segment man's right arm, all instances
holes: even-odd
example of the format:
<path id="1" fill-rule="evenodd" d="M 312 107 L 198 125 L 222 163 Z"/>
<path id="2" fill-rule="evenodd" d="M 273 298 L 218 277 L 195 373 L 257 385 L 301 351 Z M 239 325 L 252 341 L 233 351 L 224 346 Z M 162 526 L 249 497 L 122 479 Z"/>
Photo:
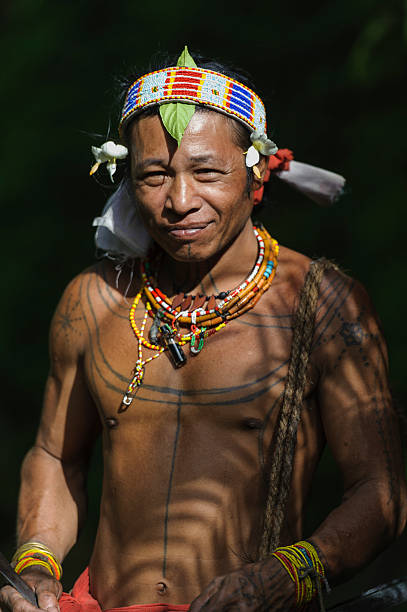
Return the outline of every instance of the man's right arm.
<path id="1" fill-rule="evenodd" d="M 75 542 L 86 513 L 86 473 L 93 443 L 100 431 L 100 421 L 86 382 L 83 365 L 88 336 L 82 315 L 80 288 L 84 278 L 80 276 L 68 286 L 54 315 L 50 335 L 50 371 L 46 386 L 43 411 L 34 447 L 28 453 L 23 463 L 18 513 L 17 535 L 18 545 L 28 541 L 42 542 L 62 561 Z M 24 571 L 21 576 L 36 590 L 40 607 L 47 609 L 55 607 L 61 591 L 60 583 L 54 580 L 46 570 L 37 566 Z M 0 597 L 0 605 L 21 612 L 34 609 L 10 587 L 3 587 Z"/>

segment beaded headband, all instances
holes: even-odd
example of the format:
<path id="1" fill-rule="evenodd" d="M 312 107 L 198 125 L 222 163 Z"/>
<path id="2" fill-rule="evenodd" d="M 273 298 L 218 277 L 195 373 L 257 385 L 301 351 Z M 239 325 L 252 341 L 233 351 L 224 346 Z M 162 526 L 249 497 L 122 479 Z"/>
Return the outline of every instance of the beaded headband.
<path id="1" fill-rule="evenodd" d="M 125 125 L 134 114 L 151 105 L 168 103 L 172 101 L 183 102 L 213 107 L 222 112 L 235 118 L 253 131 L 266 132 L 266 114 L 262 100 L 252 90 L 241 83 L 223 74 L 210 70 L 194 67 L 175 66 L 148 73 L 137 80 L 130 86 L 126 98 L 119 127 L 122 136 Z"/>

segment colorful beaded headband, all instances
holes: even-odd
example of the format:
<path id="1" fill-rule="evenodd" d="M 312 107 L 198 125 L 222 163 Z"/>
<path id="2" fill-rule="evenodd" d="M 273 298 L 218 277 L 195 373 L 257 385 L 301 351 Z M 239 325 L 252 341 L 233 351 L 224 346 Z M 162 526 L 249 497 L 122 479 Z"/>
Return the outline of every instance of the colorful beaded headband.
<path id="1" fill-rule="evenodd" d="M 126 97 L 119 128 L 121 135 L 127 122 L 134 114 L 151 105 L 158 104 L 163 104 L 173 101 L 184 102 L 214 107 L 218 110 L 237 119 L 253 131 L 266 132 L 266 115 L 263 103 L 259 97 L 249 88 L 224 74 L 197 67 L 174 66 L 146 74 L 133 83 L 129 89 Z"/>

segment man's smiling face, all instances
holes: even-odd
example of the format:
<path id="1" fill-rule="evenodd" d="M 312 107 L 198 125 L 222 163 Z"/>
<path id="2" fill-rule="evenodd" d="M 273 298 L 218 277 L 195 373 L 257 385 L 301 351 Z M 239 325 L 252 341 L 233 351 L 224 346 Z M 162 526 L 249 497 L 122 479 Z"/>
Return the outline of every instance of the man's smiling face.
<path id="1" fill-rule="evenodd" d="M 135 196 L 140 205 L 142 217 L 149 232 L 154 239 L 170 256 L 179 261 L 204 261 L 222 251 L 244 227 L 250 216 L 252 204 L 248 194 L 244 151 L 236 143 L 236 137 L 230 119 L 219 113 L 214 112 L 195 112 L 185 132 L 179 147 L 166 131 L 158 115 L 143 117 L 134 123 L 130 130 L 131 172 Z"/>

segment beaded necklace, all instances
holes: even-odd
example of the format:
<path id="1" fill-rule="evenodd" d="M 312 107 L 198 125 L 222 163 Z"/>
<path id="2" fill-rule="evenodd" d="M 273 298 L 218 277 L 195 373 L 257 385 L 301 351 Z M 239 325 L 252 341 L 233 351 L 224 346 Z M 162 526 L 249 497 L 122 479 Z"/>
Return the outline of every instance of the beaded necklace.
<path id="1" fill-rule="evenodd" d="M 270 286 L 275 275 L 279 248 L 278 244 L 261 225 L 253 228 L 258 244 L 258 254 L 255 264 L 248 277 L 235 289 L 209 297 L 178 294 L 171 300 L 155 286 L 156 282 L 151 270 L 151 262 L 147 259 L 140 262 L 141 287 L 132 304 L 129 315 L 131 327 L 138 341 L 138 356 L 131 380 L 122 401 L 121 411 L 125 410 L 131 403 L 136 392 L 143 382 L 145 365 L 160 356 L 164 351 L 168 350 L 174 366 L 178 368 L 184 365 L 187 360 L 182 347 L 189 343 L 191 355 L 196 355 L 200 353 L 207 338 L 222 329 L 230 321 L 254 307 L 260 298 Z M 143 294 L 146 299 L 146 309 L 139 329 L 135 319 L 135 313 Z M 154 319 L 149 334 L 150 341 L 143 336 L 148 316 Z M 142 352 L 143 347 L 157 352 L 144 360 Z M 179 323 L 189 326 L 190 332 L 181 333 Z M 216 299 L 220 300 L 217 304 Z"/>

